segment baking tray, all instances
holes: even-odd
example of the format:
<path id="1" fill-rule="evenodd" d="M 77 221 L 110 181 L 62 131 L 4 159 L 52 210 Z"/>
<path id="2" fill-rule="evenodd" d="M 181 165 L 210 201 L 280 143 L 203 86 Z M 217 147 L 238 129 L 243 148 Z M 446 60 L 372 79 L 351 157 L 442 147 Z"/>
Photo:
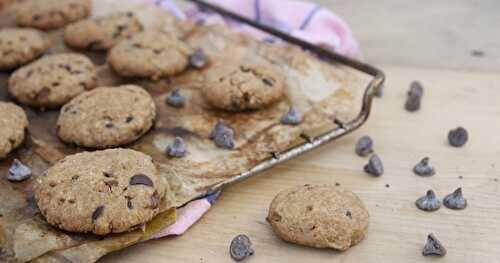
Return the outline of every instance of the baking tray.
<path id="1" fill-rule="evenodd" d="M 385 79 L 385 74 L 379 69 L 371 65 L 362 62 L 336 53 L 332 51 L 299 39 L 279 30 L 227 10 L 219 6 L 200 0 L 184 0 L 195 4 L 202 9 L 217 13 L 227 18 L 246 24 L 280 39 L 286 42 L 300 47 L 314 54 L 326 62 L 333 64 L 340 64 L 357 70 L 373 77 L 366 87 L 363 96 L 360 110 L 356 117 L 352 120 L 342 121 L 338 119 L 333 120 L 337 128 L 327 131 L 317 136 L 301 135 L 302 142 L 284 151 L 272 153 L 267 160 L 260 163 L 252 168 L 218 184 L 214 185 L 204 194 L 199 197 L 199 198 L 221 190 L 227 186 L 254 176 L 279 164 L 295 158 L 352 132 L 359 128 L 366 122 L 370 115 L 372 104 L 376 90 L 381 89 Z"/>

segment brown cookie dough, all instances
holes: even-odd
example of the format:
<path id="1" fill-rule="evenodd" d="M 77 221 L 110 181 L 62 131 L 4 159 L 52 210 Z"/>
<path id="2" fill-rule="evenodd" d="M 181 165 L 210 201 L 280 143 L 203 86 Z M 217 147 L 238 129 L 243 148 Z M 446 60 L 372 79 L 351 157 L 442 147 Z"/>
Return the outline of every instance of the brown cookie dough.
<path id="1" fill-rule="evenodd" d="M 110 149 L 102 151 L 80 153 L 68 156 L 58 162 L 46 171 L 44 175 L 37 178 L 35 185 L 35 197 L 41 212 L 49 223 L 59 228 L 73 232 L 85 233 L 90 232 L 100 235 L 123 232 L 149 221 L 159 212 L 159 206 L 165 192 L 165 184 L 160 177 L 155 166 L 150 157 L 140 152 L 128 149 Z"/>
<path id="2" fill-rule="evenodd" d="M 153 99 L 145 90 L 140 87 L 132 85 L 126 85 L 117 87 L 101 87 L 91 91 L 83 93 L 62 107 L 57 124 L 57 129 L 58 135 L 63 141 L 76 144 L 81 146 L 93 148 L 105 148 L 128 144 L 136 140 L 146 133 L 152 127 L 156 114 L 156 108 Z"/>
<path id="3" fill-rule="evenodd" d="M 213 107 L 224 110 L 233 111 L 237 111 L 256 110 L 261 109 L 283 98 L 284 94 L 285 78 L 279 69 L 267 63 L 256 63 L 234 62 L 229 61 L 226 63 L 222 63 L 212 68 L 206 73 L 207 79 L 206 83 L 202 90 L 204 97 Z"/>
<path id="4" fill-rule="evenodd" d="M 314 186 L 306 185 L 285 190 L 281 192 L 275 197 L 270 206 L 267 220 L 271 225 L 274 232 L 281 238 L 286 241 L 302 245 L 320 248 L 332 248 L 343 251 L 360 242 L 367 233 L 369 220 L 369 215 L 367 210 L 361 200 L 351 191 L 334 186 L 322 185 Z"/>
<path id="5" fill-rule="evenodd" d="M 0 70 L 9 70 L 25 64 L 42 55 L 50 46 L 50 41 L 45 37 L 44 37 L 42 32 L 33 29 L 4 28 L 6 29 L 0 29 Z"/>
<path id="6" fill-rule="evenodd" d="M 26 115 L 23 109 L 13 103 L 4 102 L 0 102 L 0 159 L 5 158 L 10 152 L 21 144 L 24 140 L 25 136 L 25 132 L 28 126 L 28 120 Z"/>
<path id="7" fill-rule="evenodd" d="M 24 2 L 17 12 L 16 21 L 19 26 L 32 27 L 42 29 L 50 29 L 63 27 L 67 24 L 86 17 L 91 13 L 91 0 L 29 0 Z"/>
<path id="8" fill-rule="evenodd" d="M 97 83 L 97 75 L 95 66 L 86 56 L 74 53 L 66 53 L 47 56 L 20 68 L 13 73 L 9 80 L 9 93 L 20 102 L 29 106 L 53 108 L 61 106 L 82 92 L 95 88 Z"/>
<path id="9" fill-rule="evenodd" d="M 136 34 L 130 38 L 119 42 L 116 46 L 111 49 L 108 57 L 108 61 L 115 72 L 124 77 L 141 77 L 157 79 L 161 77 L 174 75 L 181 72 L 188 66 L 190 51 L 187 45 L 169 34 L 158 32 L 147 31 Z"/>
<path id="10" fill-rule="evenodd" d="M 106 50 L 114 46 L 119 41 L 129 37 L 138 32 L 142 31 L 142 26 L 138 18 L 133 15 L 133 13 L 120 13 L 117 14 L 95 19 L 89 19 L 80 21 L 69 25 L 65 28 L 64 37 L 66 43 L 73 47 L 82 49 L 99 50 Z"/>

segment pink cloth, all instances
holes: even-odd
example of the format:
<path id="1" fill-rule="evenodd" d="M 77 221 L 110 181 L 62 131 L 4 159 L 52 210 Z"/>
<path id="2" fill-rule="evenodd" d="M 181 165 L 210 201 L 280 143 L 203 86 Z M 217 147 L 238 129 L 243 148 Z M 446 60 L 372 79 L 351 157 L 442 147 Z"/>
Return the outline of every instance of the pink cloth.
<path id="1" fill-rule="evenodd" d="M 337 53 L 356 58 L 361 57 L 357 42 L 353 37 L 351 30 L 344 20 L 331 11 L 309 2 L 296 0 L 205 0 L 234 12 L 256 20 L 262 23 L 276 28 L 306 41 L 332 49 Z M 170 226 L 151 237 L 153 239 L 174 235 L 181 235 L 195 223 L 207 212 L 218 197 L 218 192 L 205 198 L 193 201 L 177 210 L 177 220 L 175 224 Z M 192 19 L 205 23 L 226 23 L 235 30 L 249 34 L 263 40 L 269 40 L 270 36 L 250 27 L 227 20 L 218 15 L 204 12 L 196 7 L 183 12 L 171 0 L 144 0 L 168 10 L 174 15 L 181 19 Z"/>

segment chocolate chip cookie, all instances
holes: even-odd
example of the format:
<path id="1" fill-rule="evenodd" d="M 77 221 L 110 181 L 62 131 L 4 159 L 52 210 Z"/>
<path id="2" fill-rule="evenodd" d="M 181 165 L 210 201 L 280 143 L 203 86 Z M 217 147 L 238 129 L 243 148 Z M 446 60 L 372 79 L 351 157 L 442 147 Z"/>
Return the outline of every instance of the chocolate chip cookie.
<path id="1" fill-rule="evenodd" d="M 286 241 L 302 245 L 320 248 L 332 248 L 343 251 L 360 242 L 366 234 L 368 228 L 369 214 L 361 200 L 355 194 L 348 190 L 339 187 L 326 185 L 318 185 L 316 186 L 306 185 L 285 190 L 281 192 L 275 197 L 270 206 L 267 220 L 271 225 L 274 232 L 281 238 Z"/>
<path id="2" fill-rule="evenodd" d="M 148 31 L 136 34 L 130 38 L 119 42 L 116 46 L 111 49 L 108 57 L 108 61 L 115 72 L 124 77 L 142 77 L 156 79 L 165 76 L 170 76 L 181 72 L 188 66 L 190 51 L 188 46 L 173 36 L 165 33 Z"/>
<path id="3" fill-rule="evenodd" d="M 159 211 L 160 202 L 165 193 L 165 184 L 159 176 L 156 168 L 150 157 L 140 152 L 128 149 L 111 149 L 102 151 L 80 153 L 68 156 L 58 162 L 46 171 L 44 175 L 37 178 L 35 185 L 35 196 L 39 209 L 49 223 L 59 228 L 73 232 L 86 233 L 91 232 L 98 235 L 124 232 L 147 222 L 153 218 Z"/>
<path id="4" fill-rule="evenodd" d="M 57 131 L 58 135 L 63 141 L 90 148 L 105 148 L 128 144 L 136 140 L 146 133 L 152 127 L 156 114 L 156 107 L 152 98 L 145 90 L 140 87 L 132 85 L 126 85 L 117 87 L 100 87 L 91 91 L 83 93 L 62 107 L 57 124 Z"/>
<path id="5" fill-rule="evenodd" d="M 138 18 L 133 15 L 133 13 L 122 13 L 100 18 L 83 20 L 69 25 L 65 28 L 64 37 L 66 43 L 70 46 L 81 49 L 100 50 L 106 50 L 114 46 L 117 42 L 130 36 L 142 30 L 142 26 Z"/>
<path id="6" fill-rule="evenodd" d="M 235 111 L 258 110 L 270 105 L 284 97 L 285 78 L 279 69 L 267 63 L 249 63 L 235 62 L 220 63 L 212 68 L 207 72 L 207 80 L 205 85 L 202 90 L 204 97 L 213 107 L 224 110 Z"/>
<path id="7" fill-rule="evenodd" d="M 69 53 L 65 54 L 58 54 L 47 56 L 20 68 L 13 73 L 9 80 L 9 93 L 20 102 L 27 105 L 35 107 L 40 107 L 53 108 L 61 106 L 82 92 L 95 88 L 97 84 L 97 75 L 95 66 L 86 56 L 74 53 Z"/>
<path id="8" fill-rule="evenodd" d="M 33 60 L 43 54 L 50 46 L 50 41 L 45 37 L 44 37 L 42 32 L 34 29 L 5 28 L 0 30 L 0 70 L 9 70 L 25 64 Z"/>
<path id="9" fill-rule="evenodd" d="M 21 144 L 24 140 L 25 136 L 25 132 L 28 126 L 28 120 L 26 115 L 23 109 L 13 103 L 4 102 L 0 102 L 0 159 L 5 158 L 10 152 Z"/>
<path id="10" fill-rule="evenodd" d="M 63 27 L 67 24 L 86 17 L 91 13 L 91 0 L 66 0 L 62 1 L 54 0 L 28 0 L 21 5 L 16 15 L 16 21 L 19 26 L 39 28 L 40 29 L 51 29 Z"/>

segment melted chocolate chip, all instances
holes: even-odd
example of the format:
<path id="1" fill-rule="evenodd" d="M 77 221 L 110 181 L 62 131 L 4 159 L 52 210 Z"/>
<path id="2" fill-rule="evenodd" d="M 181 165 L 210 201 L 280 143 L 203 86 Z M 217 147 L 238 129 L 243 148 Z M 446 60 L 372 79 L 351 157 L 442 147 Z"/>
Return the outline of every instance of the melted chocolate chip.
<path id="1" fill-rule="evenodd" d="M 136 174 L 138 175 L 134 175 L 130 180 L 130 185 L 144 185 L 149 187 L 153 187 L 154 185 L 151 179 L 147 176 L 143 174 Z"/>
<path id="2" fill-rule="evenodd" d="M 102 214 L 104 210 L 104 206 L 100 206 L 96 208 L 92 214 L 92 221 L 94 221 L 98 219 Z"/>

